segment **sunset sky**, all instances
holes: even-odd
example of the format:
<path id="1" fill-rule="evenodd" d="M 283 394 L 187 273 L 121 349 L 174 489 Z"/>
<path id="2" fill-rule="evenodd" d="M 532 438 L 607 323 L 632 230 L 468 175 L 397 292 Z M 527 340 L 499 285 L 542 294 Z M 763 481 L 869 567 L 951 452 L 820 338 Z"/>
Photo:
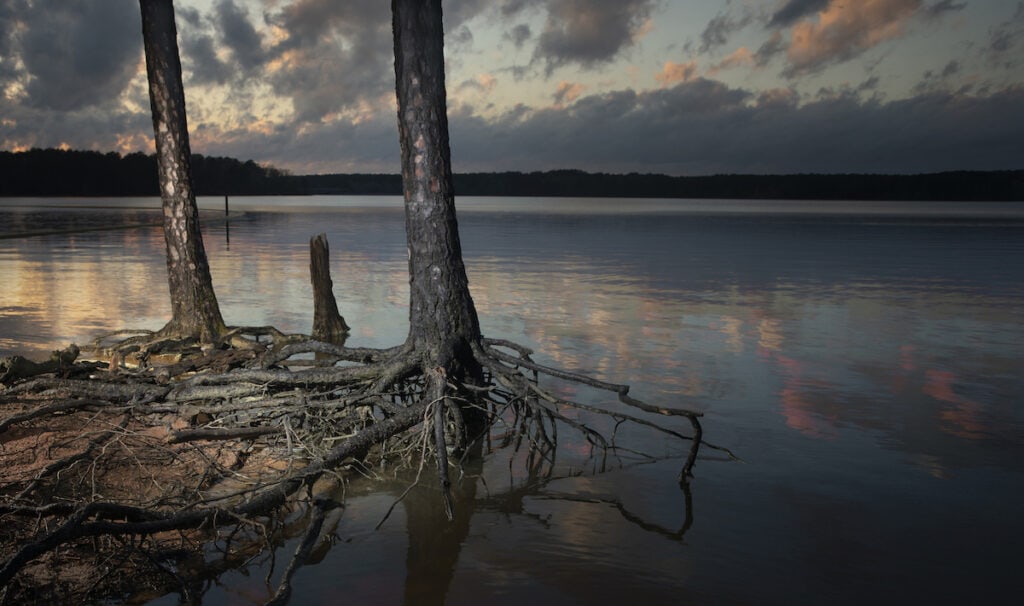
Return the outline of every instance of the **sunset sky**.
<path id="1" fill-rule="evenodd" d="M 610 172 L 652 172 L 672 174 L 846 172 L 910 173 L 962 169 L 1024 169 L 1024 0 L 462 0 L 445 2 L 447 83 L 454 170 L 458 172 L 570 168 Z M 384 0 L 176 0 L 193 152 L 255 160 L 295 172 L 399 172 L 389 3 Z M 119 152 L 152 151 L 152 136 L 137 0 L 0 0 L 0 149 L 61 146 Z"/>

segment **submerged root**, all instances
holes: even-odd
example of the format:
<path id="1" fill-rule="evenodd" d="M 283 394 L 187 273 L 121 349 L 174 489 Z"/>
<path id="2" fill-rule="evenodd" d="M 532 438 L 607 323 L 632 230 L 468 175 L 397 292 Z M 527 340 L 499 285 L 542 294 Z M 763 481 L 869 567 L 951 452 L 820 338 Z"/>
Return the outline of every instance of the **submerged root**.
<path id="1" fill-rule="evenodd" d="M 560 424 L 581 433 L 600 461 L 628 452 L 584 419 L 599 416 L 647 427 L 690 443 L 678 480 L 688 481 L 702 444 L 701 412 L 652 406 L 628 396 L 628 387 L 536 364 L 529 350 L 511 342 L 484 339 L 474 344 L 471 355 L 484 371 L 483 383 L 459 381 L 406 345 L 388 349 L 348 348 L 264 329 L 238 329 L 230 338 L 244 338 L 243 346 L 192 352 L 161 366 L 151 363 L 159 342 L 146 333 L 109 346 L 111 370 L 61 371 L 18 381 L 0 393 L 0 463 L 7 469 L 0 491 L 0 513 L 4 547 L 0 569 L 0 597 L 38 596 L 54 560 L 98 546 L 100 538 L 126 552 L 123 565 L 149 565 L 155 583 L 177 588 L 182 579 L 161 563 L 184 544 L 185 552 L 243 534 L 258 542 L 259 529 L 305 502 L 320 525 L 327 510 L 323 482 L 343 478 L 346 471 L 422 469 L 425 459 L 433 460 L 449 519 L 453 518 L 449 471 L 473 442 L 500 436 L 501 445 L 525 450 L 529 476 L 553 468 Z M 638 412 L 606 409 L 565 399 L 540 386 L 539 374 L 616 393 L 619 403 Z M 645 418 L 641 414 L 685 417 L 693 430 L 689 436 Z M 286 597 L 293 569 L 309 556 L 309 535 L 301 544 L 277 597 Z M 128 369 L 120 364 L 130 349 L 143 364 Z M 76 599 L 100 590 L 93 586 L 66 590 Z M 304 367 L 297 362 L 317 355 L 317 364 Z"/>

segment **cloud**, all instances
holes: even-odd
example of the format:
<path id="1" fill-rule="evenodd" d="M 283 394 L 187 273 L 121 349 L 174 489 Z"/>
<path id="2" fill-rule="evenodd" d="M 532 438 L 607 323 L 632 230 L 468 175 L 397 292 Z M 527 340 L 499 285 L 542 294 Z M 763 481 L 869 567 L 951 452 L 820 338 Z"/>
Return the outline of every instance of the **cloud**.
<path id="1" fill-rule="evenodd" d="M 845 0 L 831 0 L 827 8 L 819 13 L 815 20 L 801 20 L 793 25 L 787 55 L 788 64 L 784 75 L 791 76 L 818 71 L 831 64 L 848 60 L 885 41 L 902 35 L 907 24 L 921 6 L 922 0 L 862 0 L 855 4 Z"/>
<path id="2" fill-rule="evenodd" d="M 954 76 L 962 71 L 962 67 L 959 61 L 955 60 L 951 60 L 937 73 L 931 70 L 925 71 L 920 82 L 915 85 L 914 90 L 918 94 L 941 89 L 948 79 Z"/>
<path id="3" fill-rule="evenodd" d="M 615 172 L 665 172 L 671 174 L 832 172 L 922 172 L 952 169 L 995 169 L 1024 167 L 1024 92 L 1012 72 L 999 72 L 1014 86 L 998 85 L 995 75 L 952 93 L 953 83 L 976 73 L 978 57 L 949 55 L 938 59 L 906 99 L 886 101 L 876 73 L 862 83 L 830 89 L 817 97 L 800 96 L 797 83 L 778 83 L 766 90 L 727 84 L 712 78 L 717 70 L 787 59 L 787 75 L 811 73 L 863 53 L 926 19 L 959 11 L 962 1 L 864 0 L 851 12 L 851 0 L 775 2 L 778 11 L 763 18 L 775 24 L 761 46 L 742 46 L 703 73 L 695 61 L 662 63 L 647 91 L 603 82 L 586 89 L 570 71 L 543 86 L 551 97 L 538 99 L 532 107 L 511 99 L 477 109 L 468 103 L 454 103 L 449 110 L 455 170 L 546 170 L 563 167 Z M 192 77 L 187 81 L 193 149 L 200 153 L 251 158 L 298 172 L 396 172 L 398 168 L 390 14 L 386 2 L 216 0 L 177 10 L 183 59 Z M 152 135 L 145 89 L 137 5 L 133 1 L 0 0 L 0 94 L 0 144 L 4 149 L 59 145 L 104 150 L 150 149 Z M 542 76 L 539 66 L 598 68 L 627 52 L 653 17 L 656 1 L 564 0 L 462 0 L 446 5 L 446 31 L 467 43 L 481 21 L 493 19 L 513 44 L 539 44 L 528 76 Z M 987 39 L 975 41 L 1001 69 L 1019 64 L 1024 30 L 1024 2 L 1014 2 L 992 23 Z M 493 77 L 528 69 L 496 65 L 488 75 L 479 67 L 454 72 L 450 86 L 475 100 L 500 89 Z M 744 18 L 737 10 L 707 30 L 728 39 Z M 70 39 L 43 44 L 54 30 Z M 76 53 L 89 62 L 76 74 Z M 802 48 L 793 36 L 804 32 Z"/>
<path id="4" fill-rule="evenodd" d="M 966 2 L 957 2 L 954 0 L 939 0 L 923 8 L 925 14 L 929 18 L 938 18 L 943 16 L 947 13 L 962 11 L 967 6 Z"/>
<path id="5" fill-rule="evenodd" d="M 250 72 L 263 66 L 265 58 L 261 37 L 249 20 L 247 14 L 235 4 L 234 0 L 221 0 L 215 7 L 217 31 L 221 33 L 223 42 L 231 52 L 235 62 L 246 72 Z"/>
<path id="6" fill-rule="evenodd" d="M 13 3 L 6 8 L 21 12 L 21 19 L 32 24 L 15 38 L 16 50 L 7 39 L 8 51 L 17 51 L 24 67 L 26 103 L 34 107 L 63 111 L 71 111 L 115 102 L 138 71 L 142 49 L 141 29 L 138 5 L 131 0 L 112 0 L 101 2 L 82 0 L 37 0 L 32 3 Z"/>
<path id="7" fill-rule="evenodd" d="M 106 152 L 113 150 L 125 153 L 142 149 L 150 151 L 152 147 L 152 123 L 149 113 L 136 112 L 121 108 L 91 107 L 69 112 L 58 112 L 11 102 L 0 97 L 0 149 L 12 150 L 19 149 L 57 147 L 65 143 L 76 149 L 89 149 Z"/>
<path id="8" fill-rule="evenodd" d="M 339 121 L 317 124 L 315 128 L 294 129 L 289 125 L 280 125 L 265 131 L 259 131 L 243 127 L 224 129 L 214 125 L 192 132 L 193 150 L 205 154 L 250 159 L 303 174 L 354 172 L 398 173 L 400 164 L 397 123 L 393 113 L 386 112 L 359 123 Z"/>
<path id="9" fill-rule="evenodd" d="M 723 12 L 715 16 L 705 27 L 701 34 L 701 40 L 700 51 L 705 52 L 720 46 L 727 44 L 730 35 L 746 26 L 751 20 L 749 13 L 739 18 L 733 16 L 728 12 Z"/>
<path id="10" fill-rule="evenodd" d="M 492 91 L 495 87 L 498 81 L 496 77 L 491 74 L 485 74 L 477 75 L 477 80 L 480 84 L 483 91 L 488 93 Z"/>
<path id="11" fill-rule="evenodd" d="M 757 59 L 751 51 L 745 47 L 741 46 L 709 69 L 709 74 L 713 75 L 723 70 L 736 67 L 753 66 L 757 64 Z"/>
<path id="12" fill-rule="evenodd" d="M 532 37 L 532 30 L 528 24 L 517 24 L 505 34 L 505 38 L 511 40 L 517 48 L 522 48 L 525 43 Z"/>
<path id="13" fill-rule="evenodd" d="M 497 84 L 498 80 L 494 75 L 486 73 L 482 73 L 473 78 L 465 80 L 456 87 L 457 90 L 468 89 L 473 89 L 483 93 L 488 93 L 492 92 Z"/>
<path id="14" fill-rule="evenodd" d="M 786 48 L 786 41 L 780 31 L 776 30 L 770 36 L 758 49 L 755 53 L 755 60 L 758 66 L 766 65 L 769 62 L 776 56 L 785 52 Z"/>
<path id="15" fill-rule="evenodd" d="M 768 24 L 769 27 L 786 27 L 791 25 L 797 21 L 825 9 L 829 4 L 831 0 L 788 0 L 780 9 L 773 14 Z"/>
<path id="16" fill-rule="evenodd" d="M 702 77 L 669 88 L 640 92 L 629 90 L 581 97 L 571 106 L 519 111 L 490 120 L 467 114 L 451 118 L 453 159 L 456 171 L 491 170 L 546 170 L 557 167 L 616 172 L 665 172 L 671 174 L 853 172 L 898 173 L 970 169 L 1018 169 L 1024 161 L 1024 88 L 1014 86 L 984 97 L 932 92 L 897 101 L 862 100 L 855 90 L 843 90 L 802 105 L 793 90 L 779 89 L 757 94 Z"/>
<path id="17" fill-rule="evenodd" d="M 654 5 L 653 0 L 549 0 L 546 24 L 538 39 L 535 58 L 545 63 L 547 75 L 551 74 L 556 68 L 568 64 L 576 64 L 585 68 L 593 68 L 600 64 L 612 61 L 624 49 L 632 45 L 647 23 Z"/>
<path id="18" fill-rule="evenodd" d="M 12 47 L 13 39 L 18 31 L 24 28 L 24 18 L 28 10 L 28 4 L 26 0 L 11 0 L 0 4 L 0 39 L 0 61 L 7 56 Z"/>
<path id="19" fill-rule="evenodd" d="M 536 8 L 545 4 L 549 0 L 502 0 L 500 3 L 500 12 L 505 17 L 512 17 L 518 15 L 523 12 Z"/>
<path id="20" fill-rule="evenodd" d="M 394 86 L 393 53 L 390 10 L 387 3 L 371 0 L 359 2 L 336 2 L 325 0 L 301 0 L 286 6 L 278 13 L 268 16 L 270 23 L 277 28 L 278 41 L 268 49 L 267 78 L 275 94 L 291 99 L 297 121 L 314 123 L 324 121 L 345 113 L 357 112 L 369 105 L 378 104 L 381 97 L 392 93 Z"/>
<path id="21" fill-rule="evenodd" d="M 655 80 L 665 86 L 681 82 L 685 82 L 696 77 L 698 69 L 696 61 L 691 61 L 684 63 L 675 63 L 667 60 L 660 72 L 655 75 Z"/>
<path id="22" fill-rule="evenodd" d="M 449 0 L 444 3 L 443 9 L 444 23 L 445 30 L 453 29 L 467 20 L 472 18 L 484 10 L 488 4 L 487 0 Z"/>
<path id="23" fill-rule="evenodd" d="M 218 56 L 216 39 L 203 29 L 203 23 L 198 11 L 184 11 L 176 13 L 184 17 L 180 20 L 178 29 L 182 66 L 185 73 L 186 86 L 209 84 L 224 84 L 237 74 L 237 70 Z"/>
<path id="24" fill-rule="evenodd" d="M 556 106 L 562 106 L 570 104 L 580 97 L 586 87 L 579 83 L 573 83 L 566 81 L 560 81 L 553 96 Z"/>
<path id="25" fill-rule="evenodd" d="M 0 94 L 9 82 L 17 77 L 18 70 L 14 58 L 18 33 L 24 28 L 23 16 L 27 11 L 27 3 L 23 0 L 12 0 L 8 2 L 0 3 Z"/>
<path id="26" fill-rule="evenodd" d="M 1024 37 L 1024 1 L 1020 1 L 1017 5 L 1013 16 L 1001 23 L 990 31 L 987 52 L 991 63 L 1007 68 L 1013 68 L 1020 64 L 1019 60 L 1021 41 Z"/>

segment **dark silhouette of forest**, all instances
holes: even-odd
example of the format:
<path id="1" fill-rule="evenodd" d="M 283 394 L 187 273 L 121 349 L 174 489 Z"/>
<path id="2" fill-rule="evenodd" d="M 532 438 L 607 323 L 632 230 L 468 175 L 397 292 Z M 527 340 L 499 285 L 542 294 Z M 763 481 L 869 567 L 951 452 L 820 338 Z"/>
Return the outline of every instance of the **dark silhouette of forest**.
<path id="1" fill-rule="evenodd" d="M 115 152 L 82 151 L 51 149 L 34 149 L 23 152 L 0 151 L 0 196 L 159 196 L 156 156 L 139 152 L 122 155 Z M 199 195 L 237 194 L 242 195 L 267 195 L 290 192 L 275 188 L 285 184 L 279 180 L 286 176 L 285 172 L 250 161 L 242 162 L 232 158 L 212 157 L 194 154 L 192 158 L 192 172 L 195 187 Z"/>
<path id="2" fill-rule="evenodd" d="M 578 170 L 556 170 L 541 172 L 457 173 L 453 179 L 457 196 L 547 196 L 673 198 L 978 201 L 1024 201 L 1024 170 L 996 171 L 960 171 L 907 175 L 857 174 L 725 175 L 675 177 L 657 174 L 620 174 L 590 173 Z M 22 152 L 0 151 L 0 196 L 157 196 L 158 190 L 155 156 L 137 152 L 126 154 L 50 149 L 34 149 Z M 191 158 L 196 195 L 309 195 L 318 194 L 401 195 L 401 177 L 397 174 L 349 174 L 297 175 L 255 162 L 196 154 Z"/>

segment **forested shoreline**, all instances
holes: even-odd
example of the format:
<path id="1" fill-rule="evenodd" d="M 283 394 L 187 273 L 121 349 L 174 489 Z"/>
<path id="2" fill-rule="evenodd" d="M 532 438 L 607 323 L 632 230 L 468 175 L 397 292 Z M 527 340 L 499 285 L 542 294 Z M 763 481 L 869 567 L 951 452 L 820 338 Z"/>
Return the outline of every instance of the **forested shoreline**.
<path id="1" fill-rule="evenodd" d="M 679 198 L 980 201 L 1024 201 L 1024 170 L 998 171 L 956 171 L 908 175 L 858 174 L 725 175 L 675 177 L 658 174 L 622 174 L 590 173 L 578 170 L 555 170 L 540 172 L 463 173 L 453 176 L 456 194 L 470 196 L 513 196 Z M 158 196 L 156 157 L 138 152 L 123 155 L 113 152 L 48 149 L 36 149 L 20 152 L 0 151 L 0 197 L 122 196 Z M 297 175 L 252 161 L 193 154 L 192 171 L 197 195 L 401 195 L 400 174 L 343 174 Z"/>

